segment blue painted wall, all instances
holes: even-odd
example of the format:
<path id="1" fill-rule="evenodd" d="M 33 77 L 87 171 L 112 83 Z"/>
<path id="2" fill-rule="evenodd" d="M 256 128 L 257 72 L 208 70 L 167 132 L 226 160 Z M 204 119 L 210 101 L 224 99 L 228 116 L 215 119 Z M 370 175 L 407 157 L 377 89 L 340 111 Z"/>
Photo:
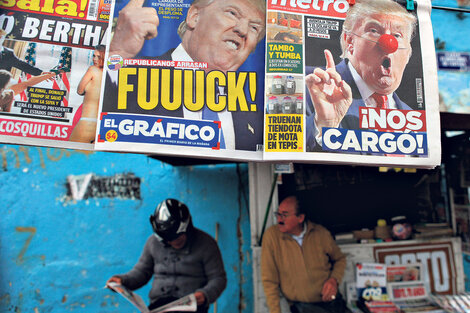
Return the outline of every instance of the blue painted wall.
<path id="1" fill-rule="evenodd" d="M 460 13 L 438 9 L 432 9 L 431 18 L 434 38 L 443 44 L 442 48 L 436 45 L 437 51 L 470 52 L 470 43 L 468 33 L 470 29 L 470 13 Z M 438 78 L 439 90 L 441 101 L 441 111 L 447 111 L 457 113 L 470 113 L 470 72 L 447 71 L 438 70 Z M 457 0 L 433 0 L 431 5 L 445 7 L 457 7 Z M 470 9 L 470 6 L 463 8 Z"/>
<path id="2" fill-rule="evenodd" d="M 218 238 L 228 277 L 228 286 L 217 302 L 217 312 L 251 312 L 253 305 L 250 254 L 250 230 L 248 216 L 248 195 L 247 166 L 234 164 L 213 166 L 173 167 L 142 155 L 103 153 L 88 153 L 70 150 L 5 145 L 0 147 L 1 159 L 0 179 L 0 312 L 31 313 L 62 312 L 138 312 L 124 299 L 102 287 L 111 275 L 128 271 L 135 263 L 151 230 L 148 218 L 157 203 L 167 197 L 178 198 L 187 204 L 192 213 L 194 224 L 215 237 L 216 222 L 220 224 Z M 99 198 L 77 201 L 66 199 L 67 176 L 93 173 L 100 176 L 111 176 L 130 172 L 141 178 L 141 200 L 125 200 L 117 198 Z M 137 292 L 147 301 L 148 286 Z"/>

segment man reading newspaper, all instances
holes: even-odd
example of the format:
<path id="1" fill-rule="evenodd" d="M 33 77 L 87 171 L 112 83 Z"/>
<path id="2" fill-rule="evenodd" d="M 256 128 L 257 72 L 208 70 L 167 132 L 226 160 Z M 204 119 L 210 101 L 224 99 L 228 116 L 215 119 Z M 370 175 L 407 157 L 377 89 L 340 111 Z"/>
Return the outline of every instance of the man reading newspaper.
<path id="1" fill-rule="evenodd" d="M 220 251 L 216 242 L 211 236 L 193 226 L 189 211 L 186 205 L 176 199 L 167 199 L 158 204 L 154 214 L 150 216 L 150 222 L 155 233 L 148 238 L 138 262 L 129 273 L 112 276 L 107 283 L 115 282 L 124 286 L 131 290 L 137 289 L 143 286 L 153 277 L 152 287 L 149 294 L 150 300 L 149 310 L 157 308 L 194 292 L 197 303 L 197 313 L 208 313 L 209 304 L 215 301 L 226 287 L 226 276 Z"/>

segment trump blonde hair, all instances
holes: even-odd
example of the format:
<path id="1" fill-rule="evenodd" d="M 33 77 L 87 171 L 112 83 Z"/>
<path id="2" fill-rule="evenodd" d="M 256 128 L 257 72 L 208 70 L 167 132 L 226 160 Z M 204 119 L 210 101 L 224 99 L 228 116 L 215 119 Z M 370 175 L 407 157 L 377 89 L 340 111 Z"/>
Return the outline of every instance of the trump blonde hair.
<path id="1" fill-rule="evenodd" d="M 349 8 L 346 18 L 344 22 L 341 37 L 342 58 L 346 57 L 347 48 L 346 37 L 349 33 L 353 33 L 355 28 L 366 16 L 370 16 L 376 14 L 383 14 L 396 16 L 401 18 L 408 23 L 409 27 L 408 39 L 411 41 L 416 28 L 417 22 L 416 16 L 407 11 L 403 6 L 394 1 L 390 0 L 357 0 L 356 3 Z"/>
<path id="2" fill-rule="evenodd" d="M 266 12 L 266 1 L 264 0 L 246 0 L 250 3 L 255 6 L 255 8 L 259 11 L 265 16 Z M 203 8 L 207 6 L 216 1 L 230 1 L 228 0 L 194 0 L 191 6 L 194 6 L 198 8 Z M 187 23 L 185 18 L 180 24 L 177 31 L 182 40 L 184 35 L 188 29 Z M 264 26 L 263 24 L 263 29 L 260 33 L 258 40 L 259 42 L 264 36 Z M 237 1 L 235 0 L 230 0 L 233 1 Z"/>

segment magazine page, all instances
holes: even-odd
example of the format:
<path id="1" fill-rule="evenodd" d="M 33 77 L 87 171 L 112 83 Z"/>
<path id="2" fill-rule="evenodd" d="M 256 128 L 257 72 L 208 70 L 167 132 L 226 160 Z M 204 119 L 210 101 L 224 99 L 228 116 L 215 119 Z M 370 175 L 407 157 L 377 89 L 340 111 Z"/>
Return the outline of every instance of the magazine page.
<path id="1" fill-rule="evenodd" d="M 194 293 L 193 293 L 186 296 L 165 305 L 151 311 L 149 312 L 152 313 L 176 312 L 174 311 L 182 312 L 196 312 L 197 310 L 197 302 Z"/>
<path id="2" fill-rule="evenodd" d="M 382 0 L 378 1 L 358 0 L 351 6 L 347 0 L 304 2 L 306 1 L 267 0 L 266 60 L 264 160 L 297 160 L 321 163 L 354 163 L 358 164 L 408 166 L 431 168 L 440 164 L 440 129 L 436 61 L 430 17 L 431 5 L 429 0 L 414 1 L 407 7 L 407 1 Z"/>
<path id="3" fill-rule="evenodd" d="M 116 2 L 113 10 L 116 23 L 113 28 L 105 69 L 106 75 L 95 149 L 105 150 L 243 160 L 261 160 L 264 128 L 264 48 L 266 4 L 265 0 L 215 1 L 208 4 L 202 1 L 182 0 L 125 0 Z"/>
<path id="4" fill-rule="evenodd" d="M 387 278 L 387 283 L 394 283 L 414 281 L 424 281 L 423 276 L 423 269 L 422 264 L 418 263 L 414 263 L 412 264 L 408 264 L 388 265 L 386 270 Z"/>
<path id="5" fill-rule="evenodd" d="M 110 282 L 105 286 L 107 287 L 114 291 L 118 293 L 131 303 L 137 308 L 138 308 L 141 313 L 145 313 L 149 312 L 149 310 L 146 305 L 142 298 L 137 294 L 133 292 L 123 285 L 119 284 L 115 282 Z"/>
<path id="6" fill-rule="evenodd" d="M 367 301 L 388 301 L 389 299 L 387 292 L 387 278 L 386 274 L 387 268 L 384 264 L 376 263 L 356 263 L 356 285 L 358 297 L 363 299 Z"/>
<path id="7" fill-rule="evenodd" d="M 1 51 L 0 64 L 0 141 L 10 143 L 86 149 L 92 149 L 96 128 L 102 72 L 108 29 L 110 8 L 110 0 L 64 0 L 62 1 L 40 1 L 34 2 L 4 1 L 0 10 L 0 47 Z"/>

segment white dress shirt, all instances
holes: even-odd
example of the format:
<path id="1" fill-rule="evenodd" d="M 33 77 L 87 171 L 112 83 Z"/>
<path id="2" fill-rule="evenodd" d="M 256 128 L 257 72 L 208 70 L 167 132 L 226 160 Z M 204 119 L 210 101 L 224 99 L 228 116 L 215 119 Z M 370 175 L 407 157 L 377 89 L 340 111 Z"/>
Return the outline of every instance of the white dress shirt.
<path id="1" fill-rule="evenodd" d="M 375 92 L 370 89 L 362 78 L 357 72 L 349 61 L 347 64 L 350 71 L 358 89 L 361 95 L 362 99 L 364 99 L 365 105 L 367 107 L 376 107 L 377 105 L 374 99 L 370 97 Z M 397 106 L 393 98 L 393 94 L 387 94 L 387 109 L 397 109 Z"/>
<path id="2" fill-rule="evenodd" d="M 303 241 L 307 228 L 307 226 L 305 222 L 303 224 L 303 230 L 298 236 L 290 234 L 292 235 L 290 236 L 292 236 L 294 240 L 296 240 L 299 245 L 302 246 Z"/>

